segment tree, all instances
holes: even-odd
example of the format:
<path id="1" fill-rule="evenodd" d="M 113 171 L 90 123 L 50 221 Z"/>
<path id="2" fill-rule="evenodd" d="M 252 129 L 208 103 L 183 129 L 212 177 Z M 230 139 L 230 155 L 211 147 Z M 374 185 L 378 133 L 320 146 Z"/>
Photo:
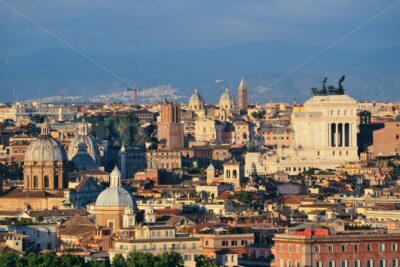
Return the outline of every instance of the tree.
<path id="1" fill-rule="evenodd" d="M 63 267 L 78 267 L 85 266 L 85 262 L 83 257 L 75 255 L 67 254 L 62 256 L 59 258 L 58 265 L 56 266 Z"/>
<path id="2" fill-rule="evenodd" d="M 11 252 L 7 252 L 5 253 L 0 255 L 0 267 L 6 267 L 13 266 L 17 266 L 17 263 L 18 265 L 20 259 L 18 254 L 16 253 Z"/>
<path id="3" fill-rule="evenodd" d="M 155 262 L 154 267 L 182 267 L 184 266 L 184 262 L 182 257 L 179 253 L 175 252 L 165 252 L 157 256 Z"/>
<path id="4" fill-rule="evenodd" d="M 124 257 L 120 254 L 116 254 L 118 255 L 115 255 L 112 261 L 112 266 L 115 267 L 127 267 L 127 264 Z"/>
<path id="5" fill-rule="evenodd" d="M 151 253 L 135 252 L 130 252 L 128 255 L 126 262 L 128 266 L 133 267 L 153 267 L 154 265 L 154 257 Z"/>
<path id="6" fill-rule="evenodd" d="M 218 266 L 214 259 L 207 257 L 203 255 L 199 255 L 195 257 L 196 267 L 216 267 Z"/>

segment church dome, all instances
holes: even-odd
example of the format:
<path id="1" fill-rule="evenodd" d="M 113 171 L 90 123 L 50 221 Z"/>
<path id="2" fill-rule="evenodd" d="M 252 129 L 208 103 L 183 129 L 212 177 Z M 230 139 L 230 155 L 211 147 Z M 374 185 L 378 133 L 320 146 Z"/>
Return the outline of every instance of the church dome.
<path id="1" fill-rule="evenodd" d="M 84 143 L 86 145 L 87 149 L 87 154 L 91 156 L 95 162 L 98 167 L 100 160 L 100 154 L 98 145 L 96 141 L 93 137 L 88 134 L 88 126 L 86 123 L 82 122 L 79 126 L 78 134 L 72 139 L 69 145 L 68 150 L 68 158 L 72 160 L 73 157 L 78 154 L 79 149 L 79 145 L 80 143 Z"/>
<path id="2" fill-rule="evenodd" d="M 90 170 L 97 169 L 97 166 L 94 160 L 87 152 L 87 147 L 85 143 L 81 143 L 77 146 L 79 147 L 78 153 L 73 157 L 71 161 L 72 161 L 76 169 L 81 170 Z"/>
<path id="3" fill-rule="evenodd" d="M 229 88 L 226 88 L 225 92 L 221 95 L 220 100 L 220 102 L 227 101 L 234 102 L 235 100 L 232 94 L 230 93 Z"/>
<path id="4" fill-rule="evenodd" d="M 48 134 L 50 133 L 49 127 L 46 122 L 42 127 L 42 132 L 40 136 L 29 145 L 26 151 L 25 156 L 24 162 L 47 162 L 62 161 L 66 161 L 67 159 L 66 153 L 61 143 L 60 143 Z"/>
<path id="5" fill-rule="evenodd" d="M 199 93 L 197 89 L 196 89 L 193 95 L 190 97 L 189 102 L 189 108 L 192 110 L 200 110 L 204 108 L 204 101 L 202 97 Z"/>
<path id="6" fill-rule="evenodd" d="M 137 206 L 136 200 L 132 194 L 125 189 L 121 187 L 121 173 L 116 166 L 110 174 L 110 187 L 101 192 L 96 201 L 96 207 L 125 207 L 123 208 L 129 207 L 136 208 Z"/>
<path id="7" fill-rule="evenodd" d="M 197 89 L 196 89 L 194 93 L 190 98 L 189 103 L 200 103 L 198 102 L 204 103 L 204 101 L 202 97 L 199 93 Z"/>
<path id="8" fill-rule="evenodd" d="M 125 189 L 121 187 L 110 187 L 101 192 L 96 201 L 96 207 L 135 207 L 137 206 L 135 197 Z"/>

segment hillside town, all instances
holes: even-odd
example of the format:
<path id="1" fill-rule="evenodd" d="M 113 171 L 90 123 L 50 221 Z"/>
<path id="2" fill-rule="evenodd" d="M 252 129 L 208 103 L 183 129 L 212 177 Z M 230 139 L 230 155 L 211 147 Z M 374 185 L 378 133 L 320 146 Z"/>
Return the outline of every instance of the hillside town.
<path id="1" fill-rule="evenodd" d="M 140 104 L 130 101 L 115 103 L 105 102 L 73 103 L 18 102 L 0 105 L 0 262 L 9 262 L 9 267 L 21 260 L 50 258 L 60 266 L 179 266 L 265 266 L 288 267 L 312 266 L 319 267 L 400 267 L 400 102 L 363 102 L 349 96 L 351 89 L 345 86 L 344 76 L 334 85 L 327 85 L 327 79 L 310 90 L 310 98 L 303 103 L 250 103 L 246 81 L 242 75 L 236 87 L 224 89 L 217 103 L 205 103 L 201 89 L 195 89 L 188 102 L 170 98 L 151 104 Z"/>

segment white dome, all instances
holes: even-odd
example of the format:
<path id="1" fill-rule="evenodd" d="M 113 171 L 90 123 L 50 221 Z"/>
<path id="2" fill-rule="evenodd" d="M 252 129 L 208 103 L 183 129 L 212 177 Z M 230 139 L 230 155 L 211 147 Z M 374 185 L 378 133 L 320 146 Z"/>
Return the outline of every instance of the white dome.
<path id="1" fill-rule="evenodd" d="M 232 94 L 230 93 L 229 88 L 226 88 L 225 92 L 221 95 L 220 100 L 220 102 L 227 101 L 234 102 L 234 98 Z"/>
<path id="2" fill-rule="evenodd" d="M 47 162 L 62 161 L 66 161 L 67 159 L 66 153 L 62 145 L 52 137 L 48 135 L 41 135 L 29 145 L 26 151 L 25 156 L 24 162 Z"/>
<path id="3" fill-rule="evenodd" d="M 137 205 L 136 200 L 132 194 L 125 189 L 121 187 L 110 187 L 101 192 L 96 201 L 96 207 L 136 207 Z"/>
<path id="4" fill-rule="evenodd" d="M 204 101 L 202 97 L 199 93 L 197 89 L 196 89 L 194 93 L 190 98 L 189 100 L 189 104 L 192 103 L 204 103 Z"/>

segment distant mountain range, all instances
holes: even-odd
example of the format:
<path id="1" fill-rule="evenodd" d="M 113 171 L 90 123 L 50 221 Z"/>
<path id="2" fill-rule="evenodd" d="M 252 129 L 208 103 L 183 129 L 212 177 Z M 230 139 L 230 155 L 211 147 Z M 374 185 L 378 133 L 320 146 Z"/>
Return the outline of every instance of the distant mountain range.
<path id="1" fill-rule="evenodd" d="M 58 95 L 62 89 L 64 95 L 91 96 L 121 91 L 132 86 L 141 88 L 162 85 L 170 85 L 178 89 L 188 98 L 197 87 L 207 102 L 215 103 L 223 92 L 225 87 L 230 86 L 235 96 L 241 74 L 244 75 L 249 87 L 250 100 L 259 102 L 280 101 L 290 102 L 294 100 L 303 101 L 309 97 L 311 87 L 320 87 L 322 79 L 329 76 L 328 84 L 336 85 L 340 75 L 346 75 L 344 86 L 348 93 L 357 99 L 384 100 L 398 100 L 400 96 L 400 46 L 394 46 L 366 54 L 336 49 L 330 49 L 272 86 L 269 85 L 322 49 L 322 47 L 290 44 L 282 42 L 258 42 L 239 44 L 213 49 L 162 51 L 116 55 L 103 55 L 87 54 L 92 58 L 129 83 L 127 84 L 119 80 L 76 52 L 66 49 L 50 49 L 30 54 L 18 56 L 0 61 L 0 102 L 12 101 L 12 91 L 16 90 L 19 99 L 37 98 L 40 90 L 42 96 Z"/>

